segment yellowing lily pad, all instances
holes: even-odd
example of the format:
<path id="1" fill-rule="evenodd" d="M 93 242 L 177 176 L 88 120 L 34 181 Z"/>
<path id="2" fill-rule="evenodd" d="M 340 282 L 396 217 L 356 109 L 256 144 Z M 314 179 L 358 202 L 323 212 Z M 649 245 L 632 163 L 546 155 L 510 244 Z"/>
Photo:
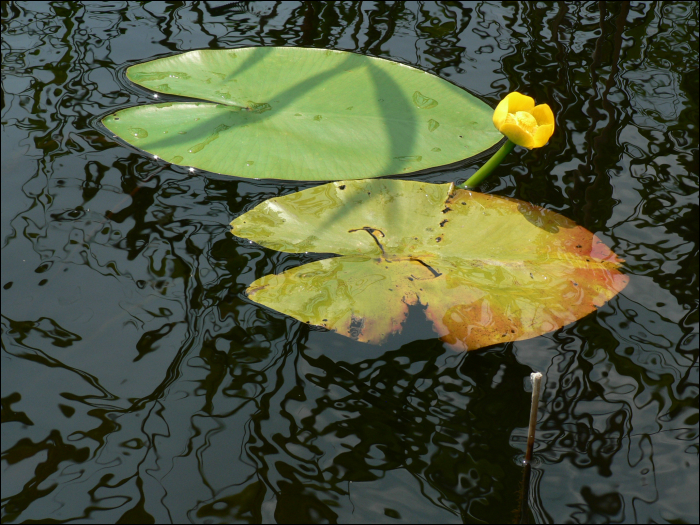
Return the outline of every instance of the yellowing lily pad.
<path id="1" fill-rule="evenodd" d="M 315 252 L 341 255 L 257 279 L 246 292 L 256 302 L 307 323 L 332 330 L 356 340 L 379 344 L 402 329 L 410 305 L 421 304 L 439 337 L 454 348 L 472 350 L 502 342 L 529 339 L 557 329 L 594 311 L 624 288 L 629 279 L 619 271 L 620 259 L 591 232 L 554 212 L 518 200 L 455 189 L 453 185 L 390 180 L 336 182 L 266 201 L 231 222 L 233 234 L 276 250 L 294 253 Z"/>
<path id="2" fill-rule="evenodd" d="M 341 51 L 288 47 L 254 47 L 233 49 L 193 51 L 132 66 L 127 71 L 128 79 L 155 92 L 192 98 L 191 102 L 167 102 L 126 108 L 104 118 L 103 125 L 126 142 L 170 163 L 238 177 L 302 180 L 358 179 L 413 172 L 460 161 L 486 150 L 504 137 L 492 125 L 493 109 L 470 93 L 436 76 L 397 62 Z"/>

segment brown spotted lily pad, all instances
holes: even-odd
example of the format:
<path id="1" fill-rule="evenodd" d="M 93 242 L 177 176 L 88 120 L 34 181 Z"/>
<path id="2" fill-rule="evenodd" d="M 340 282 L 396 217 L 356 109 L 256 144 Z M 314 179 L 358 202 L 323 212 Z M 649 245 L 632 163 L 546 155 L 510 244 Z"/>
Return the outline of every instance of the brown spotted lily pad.
<path id="1" fill-rule="evenodd" d="M 472 350 L 502 342 L 529 339 L 557 329 L 593 312 L 625 287 L 629 279 L 619 271 L 620 259 L 592 233 L 559 214 L 522 201 L 465 190 L 455 190 L 453 185 L 393 180 L 366 180 L 335 182 L 266 201 L 232 221 L 232 233 L 272 249 L 293 253 L 316 252 L 340 255 L 258 279 L 246 290 L 250 299 L 306 323 L 326 328 L 357 340 L 378 344 L 403 328 L 410 304 L 424 305 L 424 311 L 440 338 L 454 348 Z"/>

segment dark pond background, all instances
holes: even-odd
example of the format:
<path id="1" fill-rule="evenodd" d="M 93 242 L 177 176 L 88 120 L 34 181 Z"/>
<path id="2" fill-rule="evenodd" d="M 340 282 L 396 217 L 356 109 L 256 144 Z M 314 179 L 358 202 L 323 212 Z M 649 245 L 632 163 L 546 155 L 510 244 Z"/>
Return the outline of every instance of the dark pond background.
<path id="1" fill-rule="evenodd" d="M 540 522 L 698 522 L 698 3 L 385 2 L 244 2 L 158 3 L 2 2 L 2 521 L 100 522 L 509 522 L 517 510 L 530 397 L 523 380 L 535 369 L 545 374 L 528 518 Z M 624 259 L 631 284 L 600 311 L 549 335 L 466 354 L 445 349 L 416 310 L 402 333 L 380 348 L 306 326 L 248 301 L 242 291 L 256 278 L 313 260 L 314 256 L 281 254 L 239 241 L 228 232 L 230 220 L 265 199 L 311 185 L 239 179 L 174 168 L 117 142 L 100 124 L 99 117 L 122 108 L 154 101 L 152 94 L 127 82 L 124 72 L 131 64 L 187 50 L 253 45 L 306 46 L 348 50 L 394 59 L 430 71 L 474 92 L 493 105 L 514 89 L 551 105 L 559 127 L 547 147 L 529 152 L 517 148 L 481 190 L 516 197 L 557 211 L 596 233 Z M 482 161 L 415 177 L 432 183 L 466 179 Z"/>

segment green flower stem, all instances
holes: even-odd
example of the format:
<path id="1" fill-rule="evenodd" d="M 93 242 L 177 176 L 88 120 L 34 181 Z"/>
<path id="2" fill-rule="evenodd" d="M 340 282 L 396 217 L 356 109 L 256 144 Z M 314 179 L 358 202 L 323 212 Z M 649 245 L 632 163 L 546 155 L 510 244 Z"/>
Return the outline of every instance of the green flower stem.
<path id="1" fill-rule="evenodd" d="M 516 146 L 511 140 L 507 140 L 505 144 L 473 175 L 466 181 L 462 184 L 455 187 L 462 189 L 474 188 L 483 182 L 491 173 Z"/>

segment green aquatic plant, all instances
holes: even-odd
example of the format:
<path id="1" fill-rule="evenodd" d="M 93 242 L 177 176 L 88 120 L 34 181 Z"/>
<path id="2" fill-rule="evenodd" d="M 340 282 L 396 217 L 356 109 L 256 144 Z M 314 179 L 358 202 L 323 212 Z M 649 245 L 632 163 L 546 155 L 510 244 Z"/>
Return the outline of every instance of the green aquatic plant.
<path id="1" fill-rule="evenodd" d="M 410 305 L 421 304 L 439 337 L 453 347 L 470 350 L 501 342 L 531 338 L 563 326 L 596 309 L 627 285 L 616 256 L 594 235 L 557 214 L 519 201 L 480 194 L 448 184 L 379 180 L 352 180 L 407 173 L 456 162 L 490 148 L 506 135 L 505 145 L 463 187 L 481 183 L 516 144 L 529 148 L 544 146 L 555 128 L 550 108 L 516 92 L 508 95 L 494 111 L 471 94 L 435 76 L 395 62 L 344 52 L 314 49 L 261 47 L 214 51 L 194 51 L 133 66 L 126 71 L 129 79 L 153 91 L 199 99 L 192 102 L 169 102 L 123 109 L 102 120 L 109 129 L 131 144 L 172 163 L 243 177 L 303 180 L 345 180 L 269 200 L 233 221 L 233 234 L 281 251 L 334 253 L 338 256 L 260 278 L 247 289 L 250 299 L 295 318 L 365 342 L 380 343 L 401 330 Z"/>
<path id="2" fill-rule="evenodd" d="M 592 233 L 559 214 L 521 201 L 456 188 L 452 185 L 396 180 L 369 180 L 336 182 L 268 200 L 231 222 L 233 234 L 275 250 L 293 253 L 316 252 L 340 255 L 256 279 L 246 293 L 254 301 L 306 323 L 323 327 L 354 339 L 379 344 L 402 329 L 410 305 L 421 304 L 437 335 L 453 348 L 471 350 L 503 342 L 528 339 L 557 329 L 594 311 L 625 287 L 629 279 L 619 271 L 620 259 Z"/>
<path id="3" fill-rule="evenodd" d="M 133 82 L 157 93 L 189 98 L 193 101 L 156 103 L 123 109 L 105 117 L 102 124 L 124 141 L 170 163 L 238 177 L 320 181 L 344 179 L 362 179 L 414 172 L 461 161 L 489 149 L 503 137 L 491 124 L 493 109 L 470 93 L 434 75 L 397 62 L 342 51 L 288 47 L 251 47 L 234 49 L 192 51 L 131 66 L 126 75 Z"/>
<path id="4" fill-rule="evenodd" d="M 250 299 L 309 324 L 323 327 L 360 341 L 380 344 L 403 328 L 410 306 L 420 304 L 440 339 L 455 349 L 472 350 L 498 343 L 528 339 L 557 329 L 594 311 L 624 288 L 629 279 L 619 271 L 621 260 L 591 232 L 556 213 L 521 201 L 478 193 L 465 187 L 481 183 L 517 144 L 530 148 L 543 146 L 554 132 L 554 115 L 547 105 L 536 106 L 531 98 L 512 92 L 500 103 L 492 117 L 494 127 L 508 135 L 508 142 L 463 186 L 394 180 L 341 181 L 268 200 L 231 222 L 233 234 L 276 250 L 294 253 L 309 252 L 330 253 L 339 255 L 258 279 L 246 290 Z"/>
<path id="5" fill-rule="evenodd" d="M 518 145 L 531 149 L 544 146 L 552 135 L 555 127 L 554 115 L 550 107 L 546 104 L 535 105 L 534 101 L 531 97 L 523 95 L 517 92 L 510 92 L 498 105 L 492 117 L 494 126 L 507 137 L 507 141 L 483 166 L 466 181 L 458 187 L 463 188 L 473 188 L 481 184 L 513 149 Z"/>

